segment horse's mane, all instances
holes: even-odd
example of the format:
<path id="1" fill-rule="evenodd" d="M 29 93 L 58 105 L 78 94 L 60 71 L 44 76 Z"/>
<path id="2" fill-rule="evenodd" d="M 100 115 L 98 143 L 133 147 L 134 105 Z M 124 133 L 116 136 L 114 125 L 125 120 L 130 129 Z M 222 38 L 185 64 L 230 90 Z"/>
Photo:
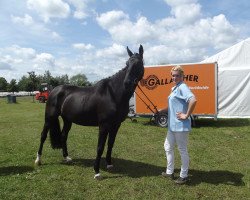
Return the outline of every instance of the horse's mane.
<path id="1" fill-rule="evenodd" d="M 128 66 L 125 66 L 125 67 L 119 70 L 119 71 L 112 75 L 108 77 L 102 79 L 98 81 L 95 85 L 98 85 L 104 82 L 108 82 L 112 80 L 113 79 L 115 79 L 119 77 L 123 72 L 127 70 Z"/>

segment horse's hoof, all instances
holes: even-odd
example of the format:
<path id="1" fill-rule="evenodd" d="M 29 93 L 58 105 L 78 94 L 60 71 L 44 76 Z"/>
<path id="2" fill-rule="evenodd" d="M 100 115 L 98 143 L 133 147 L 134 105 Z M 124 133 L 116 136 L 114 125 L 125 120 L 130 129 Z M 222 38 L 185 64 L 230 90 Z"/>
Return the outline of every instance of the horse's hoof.
<path id="1" fill-rule="evenodd" d="M 68 156 L 66 157 L 64 157 L 64 162 L 67 163 L 72 163 L 72 159 Z"/>
<path id="2" fill-rule="evenodd" d="M 37 158 L 35 161 L 35 165 L 39 166 L 40 165 L 42 164 L 40 159 Z"/>
<path id="3" fill-rule="evenodd" d="M 101 174 L 99 173 L 94 175 L 94 179 L 99 180 L 103 179 L 102 178 Z"/>
<path id="4" fill-rule="evenodd" d="M 114 167 L 111 163 L 111 165 L 107 165 L 107 168 L 108 170 L 113 168 Z"/>

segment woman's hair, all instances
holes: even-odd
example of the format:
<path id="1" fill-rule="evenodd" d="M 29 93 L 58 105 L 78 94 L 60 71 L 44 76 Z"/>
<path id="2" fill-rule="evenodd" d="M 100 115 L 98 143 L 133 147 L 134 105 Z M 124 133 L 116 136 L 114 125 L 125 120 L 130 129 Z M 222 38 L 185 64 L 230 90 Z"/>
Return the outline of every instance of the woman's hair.
<path id="1" fill-rule="evenodd" d="M 184 71 L 182 67 L 179 65 L 174 66 L 171 70 L 171 75 L 173 71 L 178 71 L 181 76 L 182 76 L 184 75 Z"/>

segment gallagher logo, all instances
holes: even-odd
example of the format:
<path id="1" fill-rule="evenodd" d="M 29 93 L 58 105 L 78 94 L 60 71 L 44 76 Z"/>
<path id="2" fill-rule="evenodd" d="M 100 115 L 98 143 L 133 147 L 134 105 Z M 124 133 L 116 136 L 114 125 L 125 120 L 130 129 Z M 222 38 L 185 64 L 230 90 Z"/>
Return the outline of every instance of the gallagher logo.
<path id="1" fill-rule="evenodd" d="M 159 85 L 164 85 L 168 84 L 172 82 L 172 80 L 171 78 L 169 82 L 167 78 L 165 79 L 160 79 L 155 75 L 149 75 L 146 79 L 142 79 L 140 82 L 141 86 L 145 87 L 150 90 L 156 89 L 155 88 Z"/>

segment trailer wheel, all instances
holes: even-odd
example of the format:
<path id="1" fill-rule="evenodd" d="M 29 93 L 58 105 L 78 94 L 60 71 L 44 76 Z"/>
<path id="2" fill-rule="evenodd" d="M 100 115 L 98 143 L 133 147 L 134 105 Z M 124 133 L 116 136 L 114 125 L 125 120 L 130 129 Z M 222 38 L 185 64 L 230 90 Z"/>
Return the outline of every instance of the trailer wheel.
<path id="1" fill-rule="evenodd" d="M 167 113 L 162 113 L 158 114 L 155 118 L 155 121 L 158 126 L 163 127 L 167 127 L 168 125 L 168 117 Z"/>

